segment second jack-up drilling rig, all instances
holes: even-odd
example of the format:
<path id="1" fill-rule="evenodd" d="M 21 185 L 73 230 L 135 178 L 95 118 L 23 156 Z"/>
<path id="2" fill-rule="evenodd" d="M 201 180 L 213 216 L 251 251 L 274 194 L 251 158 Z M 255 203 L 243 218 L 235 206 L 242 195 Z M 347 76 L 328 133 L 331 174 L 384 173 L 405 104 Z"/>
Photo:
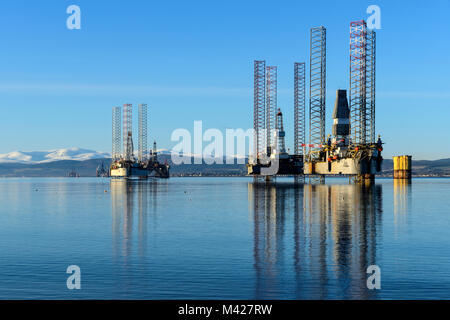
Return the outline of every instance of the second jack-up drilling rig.
<path id="1" fill-rule="evenodd" d="M 310 32 L 309 121 L 309 143 L 306 145 L 306 121 L 305 62 L 294 62 L 294 154 L 290 155 L 286 153 L 284 143 L 284 131 L 281 112 L 277 107 L 277 66 L 265 66 L 265 61 L 254 61 L 254 153 L 248 164 L 248 173 L 256 178 L 263 177 L 268 180 L 278 175 L 292 175 L 298 177 L 318 177 L 323 182 L 325 175 L 347 175 L 359 181 L 374 179 L 375 174 L 381 171 L 382 158 L 381 153 L 383 149 L 380 137 L 375 142 L 375 44 L 376 36 L 375 31 L 368 29 L 365 20 L 350 22 L 350 79 L 349 100 L 347 100 L 347 90 L 339 89 L 336 93 L 336 100 L 333 112 L 332 137 L 325 134 L 326 99 L 326 30 L 324 26 L 312 28 Z M 274 160 L 278 160 L 278 166 L 273 166 Z M 275 167 L 275 170 L 264 170 Z"/>
<path id="2" fill-rule="evenodd" d="M 158 162 L 156 143 L 154 141 L 153 148 L 148 156 L 147 143 L 147 104 L 140 104 L 138 107 L 138 153 L 137 160 L 134 154 L 134 150 L 132 132 L 132 104 L 123 104 L 123 137 L 121 134 L 121 120 L 122 116 L 120 107 L 113 107 L 112 118 L 112 162 L 110 170 L 110 176 L 114 178 L 147 178 L 151 176 L 159 178 L 169 178 L 169 165 L 166 163 L 162 164 Z M 123 154 L 121 151 L 121 139 L 123 139 Z"/>

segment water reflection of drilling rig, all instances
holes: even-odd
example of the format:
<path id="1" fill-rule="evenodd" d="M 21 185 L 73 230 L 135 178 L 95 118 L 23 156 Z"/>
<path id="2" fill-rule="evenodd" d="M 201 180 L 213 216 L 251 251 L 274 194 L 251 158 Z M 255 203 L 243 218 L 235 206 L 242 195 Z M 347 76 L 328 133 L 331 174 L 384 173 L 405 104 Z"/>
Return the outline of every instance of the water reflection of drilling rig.
<path id="1" fill-rule="evenodd" d="M 338 297 L 344 299 L 371 299 L 376 293 L 366 288 L 367 267 L 377 263 L 377 238 L 379 237 L 382 211 L 382 185 L 326 185 L 308 184 L 304 185 L 274 184 L 267 186 L 248 183 L 248 193 L 251 213 L 254 225 L 254 253 L 256 277 L 256 293 L 266 295 L 255 299 L 264 299 L 295 292 L 297 299 L 326 299 L 332 297 Z M 287 287 L 278 281 L 281 273 L 285 278 L 292 277 L 291 287 Z"/>
<path id="2" fill-rule="evenodd" d="M 113 179 L 111 182 L 111 201 L 112 223 L 113 246 L 116 257 L 120 256 L 127 258 L 134 252 L 143 257 L 146 255 L 148 218 L 149 215 L 154 217 L 156 212 L 157 194 L 160 184 L 155 181 L 148 182 L 146 181 L 121 179 Z M 136 241 L 135 235 L 137 231 L 137 239 L 138 247 L 136 251 L 132 246 Z M 149 194 L 152 195 L 152 207 L 149 206 Z"/>
<path id="3" fill-rule="evenodd" d="M 148 155 L 147 144 L 147 104 L 140 104 L 138 110 L 138 153 L 137 160 L 135 156 L 132 133 L 132 104 L 125 104 L 123 107 L 123 137 L 121 134 L 121 118 L 122 116 L 120 107 L 113 107 L 112 126 L 112 162 L 110 170 L 110 176 L 117 178 L 146 178 L 150 176 L 161 178 L 169 178 L 169 166 L 167 162 L 163 164 L 159 163 L 157 155 L 156 142 L 154 142 L 153 148 Z M 123 142 L 123 154 L 120 150 Z M 121 144 L 121 137 L 123 140 Z"/>
<path id="4" fill-rule="evenodd" d="M 309 143 L 306 145 L 306 100 L 305 83 L 306 75 L 304 62 L 294 64 L 294 154 L 288 155 L 284 149 L 284 128 L 274 121 L 281 113 L 277 106 L 277 66 L 266 66 L 265 61 L 254 61 L 254 151 L 248 165 L 248 173 L 256 178 L 263 177 L 268 180 L 278 175 L 291 175 L 297 177 L 318 177 L 323 182 L 326 175 L 343 175 L 355 177 L 357 181 L 373 180 L 376 173 L 381 172 L 382 156 L 382 142 L 380 138 L 376 140 L 375 125 L 375 32 L 367 28 L 366 21 L 350 22 L 350 73 L 349 100 L 347 100 L 347 90 L 339 89 L 336 93 L 336 100 L 333 112 L 332 136 L 325 134 L 326 98 L 326 27 L 311 28 L 310 35 L 309 122 Z M 276 137 L 283 137 L 282 141 Z"/>

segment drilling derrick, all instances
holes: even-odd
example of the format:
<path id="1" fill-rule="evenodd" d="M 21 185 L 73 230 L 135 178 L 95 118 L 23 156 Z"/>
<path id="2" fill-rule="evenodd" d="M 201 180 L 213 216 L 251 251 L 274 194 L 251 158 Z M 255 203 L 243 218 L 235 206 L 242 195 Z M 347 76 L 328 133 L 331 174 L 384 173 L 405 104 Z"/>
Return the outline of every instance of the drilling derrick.
<path id="1" fill-rule="evenodd" d="M 120 107 L 113 107 L 112 114 L 112 160 L 113 162 L 119 160 L 121 157 L 121 111 Z"/>
<path id="2" fill-rule="evenodd" d="M 277 66 L 266 66 L 266 111 L 265 109 L 266 116 L 266 152 L 267 156 L 270 156 L 273 143 L 273 139 L 276 113 L 277 109 Z"/>
<path id="3" fill-rule="evenodd" d="M 157 161 L 157 146 L 156 141 L 154 141 L 152 150 L 150 152 L 150 161 L 155 162 Z"/>
<path id="4" fill-rule="evenodd" d="M 147 138 L 148 134 L 147 129 L 147 104 L 140 104 L 138 108 L 138 161 L 144 164 L 147 160 Z"/>
<path id="5" fill-rule="evenodd" d="M 309 141 L 310 145 L 309 154 L 309 158 L 313 159 L 317 159 L 318 155 L 317 153 L 318 145 L 324 144 L 325 140 L 325 113 L 326 91 L 326 30 L 324 26 L 312 28 L 310 32 L 310 97 L 309 104 L 310 130 Z"/>
<path id="6" fill-rule="evenodd" d="M 265 61 L 254 61 L 254 149 L 253 160 L 254 164 L 260 163 L 260 158 L 264 155 L 265 151 L 265 93 L 265 71 L 266 73 Z"/>
<path id="7" fill-rule="evenodd" d="M 283 123 L 283 118 L 282 113 L 280 109 L 278 109 L 278 111 L 276 115 L 276 128 L 275 126 L 276 134 L 276 141 L 274 142 L 276 145 L 275 150 L 276 148 L 277 154 L 284 154 L 286 153 L 285 142 L 285 133 Z"/>

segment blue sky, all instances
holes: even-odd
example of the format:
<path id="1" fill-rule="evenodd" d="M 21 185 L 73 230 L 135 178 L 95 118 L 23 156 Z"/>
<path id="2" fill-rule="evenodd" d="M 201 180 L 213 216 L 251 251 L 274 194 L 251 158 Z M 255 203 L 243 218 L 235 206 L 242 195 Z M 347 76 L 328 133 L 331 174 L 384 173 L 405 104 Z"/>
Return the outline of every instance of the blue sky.
<path id="1" fill-rule="evenodd" d="M 400 154 L 411 154 L 417 159 L 433 159 L 450 157 L 450 67 L 448 55 L 450 49 L 448 16 L 450 12 L 450 1 L 417 2 L 405 1 L 128 1 L 89 1 L 85 0 L 33 1 L 16 0 L 0 3 L 0 30 L 2 45 L 0 52 L 0 139 L 0 152 L 42 150 L 71 147 L 80 147 L 104 151 L 111 150 L 111 106 L 146 102 L 149 106 L 149 137 L 151 141 L 156 138 L 161 148 L 169 148 L 176 144 L 170 141 L 171 132 L 177 128 L 193 129 L 193 120 L 203 120 L 203 128 L 252 128 L 253 92 L 253 59 L 265 59 L 268 65 L 278 65 L 279 104 L 285 115 L 287 141 L 289 148 L 292 142 L 293 90 L 293 62 L 308 61 L 309 28 L 323 24 L 327 29 L 327 131 L 330 132 L 331 115 L 336 89 L 349 87 L 349 22 L 367 17 L 366 8 L 371 4 L 380 5 L 382 29 L 377 31 L 377 129 L 385 142 L 385 157 Z M 73 3 L 81 7 L 82 14 L 82 30 L 66 29 L 66 8 Z"/>

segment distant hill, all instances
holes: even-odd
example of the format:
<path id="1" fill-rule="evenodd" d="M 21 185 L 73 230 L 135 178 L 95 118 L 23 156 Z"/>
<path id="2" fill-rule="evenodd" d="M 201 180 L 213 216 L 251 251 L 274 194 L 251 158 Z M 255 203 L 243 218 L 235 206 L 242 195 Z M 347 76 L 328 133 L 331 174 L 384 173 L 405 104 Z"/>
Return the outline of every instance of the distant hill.
<path id="1" fill-rule="evenodd" d="M 73 160 L 66 160 L 38 163 L 0 163 L 0 177 L 67 177 L 70 172 L 74 171 L 82 177 L 96 177 L 96 167 L 103 165 L 108 169 L 111 162 L 111 158 L 104 158 L 102 159 L 93 159 L 81 161 Z M 216 176 L 229 175 L 240 176 L 245 175 L 246 171 L 245 164 L 222 165 L 216 164 L 212 165 L 208 165 L 203 162 L 202 164 L 187 164 L 175 165 L 172 163 L 170 155 L 163 154 L 158 156 L 159 161 L 163 163 L 167 161 L 171 167 L 170 171 L 172 176 L 184 176 L 201 175 Z"/>
<path id="2" fill-rule="evenodd" d="M 63 160 L 47 162 L 31 163 L 0 163 L 0 177 L 67 177 L 69 172 L 74 171 L 78 173 L 81 177 L 94 177 L 96 174 L 96 168 L 103 164 L 108 168 L 111 161 L 110 157 L 101 159 L 77 160 Z M 169 154 L 163 154 L 158 157 L 161 162 L 167 161 L 171 166 L 171 176 L 190 176 L 194 175 L 211 176 L 242 176 L 246 174 L 246 168 L 244 164 L 222 165 L 216 164 L 210 165 L 204 164 L 190 164 L 174 165 L 171 161 Z M 443 159 L 434 161 L 422 160 L 413 160 L 412 165 L 413 175 L 418 176 L 450 176 L 450 159 Z M 383 175 L 390 176 L 393 172 L 393 163 L 392 159 L 385 159 L 383 162 Z"/>
<path id="3" fill-rule="evenodd" d="M 90 160 L 79 161 L 75 160 L 65 160 L 41 163 L 34 164 L 18 163 L 0 163 L 0 177 L 62 177 L 68 176 L 68 173 L 73 170 L 83 177 L 92 177 L 96 175 L 96 167 L 102 163 L 104 163 L 108 168 L 110 164 L 110 159 L 94 159 Z"/>
<path id="4" fill-rule="evenodd" d="M 4 154 L 0 154 L 0 163 L 22 163 L 26 164 L 35 163 L 33 164 L 41 163 L 52 162 L 60 160 L 76 160 L 81 161 L 86 160 L 103 158 L 107 158 L 111 156 L 109 153 L 102 152 L 98 152 L 93 150 L 77 148 L 66 148 L 62 149 L 58 149 L 46 151 L 32 151 L 28 152 L 24 151 L 16 151 Z"/>

